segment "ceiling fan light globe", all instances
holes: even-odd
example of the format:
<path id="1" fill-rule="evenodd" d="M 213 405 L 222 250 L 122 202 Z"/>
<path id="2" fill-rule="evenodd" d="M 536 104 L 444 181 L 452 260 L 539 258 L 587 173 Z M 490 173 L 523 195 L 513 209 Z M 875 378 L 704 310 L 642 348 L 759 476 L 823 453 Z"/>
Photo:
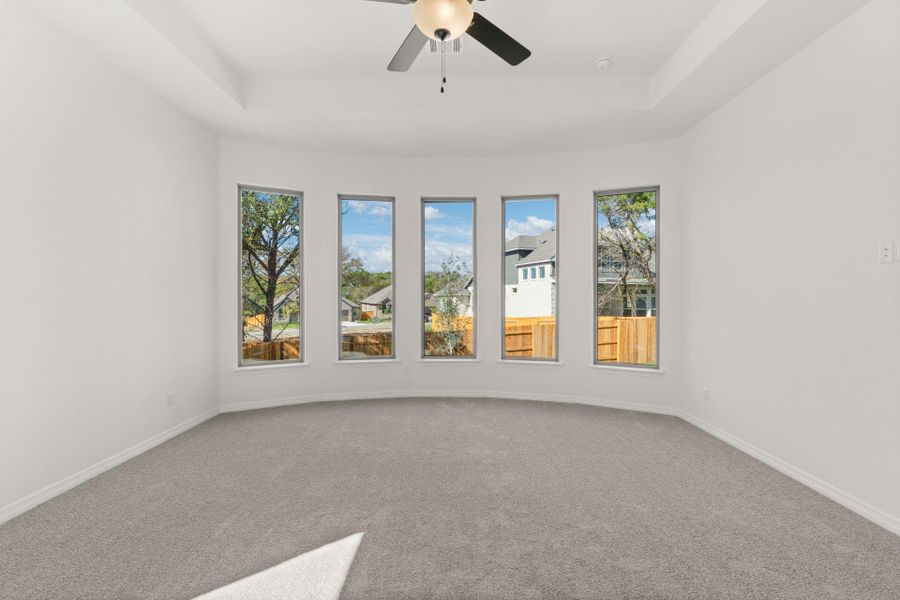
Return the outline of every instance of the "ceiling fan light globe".
<path id="1" fill-rule="evenodd" d="M 413 7 L 413 14 L 416 25 L 425 35 L 432 39 L 439 40 L 438 31 L 444 30 L 450 33 L 445 40 L 452 40 L 458 38 L 464 34 L 471 24 L 474 16 L 473 9 L 470 0 L 417 0 Z"/>

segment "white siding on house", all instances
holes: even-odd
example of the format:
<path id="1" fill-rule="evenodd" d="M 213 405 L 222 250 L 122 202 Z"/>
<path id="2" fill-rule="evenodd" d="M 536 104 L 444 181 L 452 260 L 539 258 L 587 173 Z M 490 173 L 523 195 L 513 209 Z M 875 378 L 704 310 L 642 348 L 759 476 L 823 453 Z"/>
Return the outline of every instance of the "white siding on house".
<path id="1" fill-rule="evenodd" d="M 520 277 L 519 282 L 505 287 L 505 317 L 519 317 L 550 316 L 554 315 L 555 301 L 555 280 L 550 276 L 551 270 L 550 265 L 545 265 L 546 274 L 544 278 L 531 279 L 530 274 L 528 279 L 522 279 L 520 271 L 526 267 L 519 268 Z"/>

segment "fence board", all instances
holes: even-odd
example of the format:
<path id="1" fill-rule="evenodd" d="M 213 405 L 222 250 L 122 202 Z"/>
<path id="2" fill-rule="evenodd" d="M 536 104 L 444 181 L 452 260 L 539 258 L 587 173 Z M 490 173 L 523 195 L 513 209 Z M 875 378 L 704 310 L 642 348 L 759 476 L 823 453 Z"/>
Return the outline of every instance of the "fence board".
<path id="1" fill-rule="evenodd" d="M 272 341 L 274 342 L 252 341 L 245 341 L 242 345 L 242 355 L 244 360 L 259 361 L 297 360 L 301 357 L 299 343 L 299 339 L 295 339 Z"/>
<path id="2" fill-rule="evenodd" d="M 392 354 L 392 338 L 393 336 L 391 332 L 377 332 L 373 333 L 342 334 L 342 349 L 344 353 L 356 352 L 365 354 L 371 356 L 388 356 Z"/>

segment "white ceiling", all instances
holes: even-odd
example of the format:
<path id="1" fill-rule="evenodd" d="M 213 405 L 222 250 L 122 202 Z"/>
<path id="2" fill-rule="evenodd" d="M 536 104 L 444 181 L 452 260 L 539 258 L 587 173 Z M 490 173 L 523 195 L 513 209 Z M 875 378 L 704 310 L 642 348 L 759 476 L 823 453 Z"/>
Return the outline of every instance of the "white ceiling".
<path id="1" fill-rule="evenodd" d="M 608 0 L 489 0 L 477 3 L 475 9 L 530 48 L 534 56 L 517 68 L 510 67 L 470 38 L 462 55 L 450 57 L 448 94 L 439 94 L 439 57 L 423 53 L 410 73 L 389 73 L 385 67 L 412 26 L 411 6 L 360 0 L 28 0 L 30 5 L 135 75 L 143 83 L 218 132 L 293 143 L 310 148 L 384 154 L 475 155 L 549 152 L 642 141 L 677 135 L 862 5 L 868 0 Z M 596 58 L 613 57 L 615 68 L 604 72 L 593 67 Z"/>
<path id="2" fill-rule="evenodd" d="M 244 75 L 280 77 L 278 78 L 381 76 L 387 81 L 400 75 L 387 73 L 385 67 L 412 27 L 412 6 L 360 0 L 174 0 L 176 5 L 228 62 Z M 534 56 L 517 68 L 511 68 L 473 40 L 466 47 L 463 55 L 450 61 L 451 75 L 458 77 L 484 76 L 501 77 L 596 76 L 595 59 L 606 56 L 616 57 L 617 76 L 646 76 L 654 72 L 719 0 L 489 0 L 475 2 L 475 9 L 530 48 Z M 440 72 L 437 57 L 422 55 L 411 73 L 436 78 Z"/>

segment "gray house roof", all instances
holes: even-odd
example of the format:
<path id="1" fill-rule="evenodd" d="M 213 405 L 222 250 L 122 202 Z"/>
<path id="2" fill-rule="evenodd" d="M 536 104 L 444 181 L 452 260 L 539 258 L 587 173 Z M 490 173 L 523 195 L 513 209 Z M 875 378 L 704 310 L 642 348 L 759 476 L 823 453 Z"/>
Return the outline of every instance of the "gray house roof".
<path id="1" fill-rule="evenodd" d="M 536 236 L 519 235 L 506 242 L 505 249 L 508 252 L 519 250 L 533 250 L 536 248 L 537 244 Z"/>
<path id="2" fill-rule="evenodd" d="M 392 285 L 377 291 L 365 299 L 361 300 L 360 304 L 377 305 L 381 305 L 385 302 L 391 303 L 392 299 Z"/>
<path id="3" fill-rule="evenodd" d="M 343 305 L 350 308 L 359 308 L 359 304 L 356 303 L 342 296 L 341 300 Z"/>
<path id="4" fill-rule="evenodd" d="M 526 265 L 542 263 L 550 263 L 555 262 L 557 253 L 557 241 L 556 228 L 554 227 L 536 236 L 518 236 L 510 240 L 506 244 L 506 252 L 511 252 L 515 250 L 533 248 L 530 252 L 521 257 L 517 262 L 518 265 Z"/>

